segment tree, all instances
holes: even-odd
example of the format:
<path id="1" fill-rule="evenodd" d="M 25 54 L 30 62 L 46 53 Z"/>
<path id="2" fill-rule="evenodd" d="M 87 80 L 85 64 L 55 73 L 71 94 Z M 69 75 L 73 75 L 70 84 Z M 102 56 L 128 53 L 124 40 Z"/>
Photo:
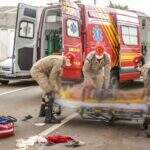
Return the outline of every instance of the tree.
<path id="1" fill-rule="evenodd" d="M 112 1 L 109 2 L 109 7 L 111 8 L 115 8 L 119 9 L 128 10 L 128 6 L 126 5 L 116 4 L 112 3 Z"/>

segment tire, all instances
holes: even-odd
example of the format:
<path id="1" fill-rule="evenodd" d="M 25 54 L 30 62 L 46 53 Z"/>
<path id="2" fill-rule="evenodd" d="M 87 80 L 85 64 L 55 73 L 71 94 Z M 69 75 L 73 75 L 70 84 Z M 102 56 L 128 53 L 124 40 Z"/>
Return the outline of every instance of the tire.
<path id="1" fill-rule="evenodd" d="M 84 108 L 80 108 L 79 113 L 81 118 L 84 119 Z"/>
<path id="2" fill-rule="evenodd" d="M 7 80 L 3 80 L 1 81 L 0 82 L 2 85 L 6 85 L 10 82 Z"/>
<path id="3" fill-rule="evenodd" d="M 144 119 L 143 126 L 144 129 L 147 130 L 149 126 L 150 122 L 150 118 L 148 117 Z"/>
<path id="4" fill-rule="evenodd" d="M 148 138 L 150 138 L 150 118 L 148 117 L 147 116 L 144 120 L 143 125 L 144 130 L 145 128 L 145 133 Z"/>
<path id="5" fill-rule="evenodd" d="M 149 124 L 147 129 L 146 131 L 146 135 L 149 139 L 150 137 L 150 124 Z"/>
<path id="6" fill-rule="evenodd" d="M 143 127 L 144 130 L 147 130 L 148 128 L 148 123 L 146 122 L 144 122 L 142 127 Z"/>

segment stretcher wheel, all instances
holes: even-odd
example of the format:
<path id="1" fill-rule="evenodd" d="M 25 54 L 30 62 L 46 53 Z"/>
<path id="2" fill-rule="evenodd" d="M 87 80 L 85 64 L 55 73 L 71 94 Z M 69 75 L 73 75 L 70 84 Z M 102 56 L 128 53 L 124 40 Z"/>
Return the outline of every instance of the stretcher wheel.
<path id="1" fill-rule="evenodd" d="M 150 124 L 150 118 L 148 117 L 147 116 L 144 120 L 143 125 L 143 127 L 145 130 L 148 129 L 148 125 Z"/>
<path id="2" fill-rule="evenodd" d="M 146 131 L 145 132 L 148 138 L 150 138 L 150 117 L 148 115 L 144 120 L 143 126 Z"/>
<path id="3" fill-rule="evenodd" d="M 89 119 L 89 117 L 88 113 L 89 109 L 85 107 L 81 107 L 83 108 L 80 108 L 79 113 L 81 118 L 84 119 Z"/>
<path id="4" fill-rule="evenodd" d="M 53 113 L 59 116 L 61 115 L 62 109 L 60 105 L 55 103 L 54 102 Z"/>

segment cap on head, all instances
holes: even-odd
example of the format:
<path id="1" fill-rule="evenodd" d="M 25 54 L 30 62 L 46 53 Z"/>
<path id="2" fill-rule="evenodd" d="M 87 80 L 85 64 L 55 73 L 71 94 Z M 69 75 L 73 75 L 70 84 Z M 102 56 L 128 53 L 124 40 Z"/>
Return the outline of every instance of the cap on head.
<path id="1" fill-rule="evenodd" d="M 104 53 L 104 48 L 101 46 L 97 46 L 96 49 L 95 55 L 97 59 L 101 59 L 103 57 Z"/>

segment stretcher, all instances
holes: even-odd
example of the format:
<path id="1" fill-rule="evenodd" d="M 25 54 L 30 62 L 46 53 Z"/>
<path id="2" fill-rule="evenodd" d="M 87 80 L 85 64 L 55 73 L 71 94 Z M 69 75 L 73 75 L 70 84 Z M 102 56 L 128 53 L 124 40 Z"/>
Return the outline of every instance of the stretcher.
<path id="1" fill-rule="evenodd" d="M 58 105 L 56 106 L 66 107 L 74 109 L 78 111 L 82 119 L 96 121 L 101 121 L 106 123 L 110 125 L 114 123 L 116 121 L 122 120 L 125 121 L 132 121 L 134 120 L 142 122 L 142 126 L 145 130 L 148 137 L 150 137 L 150 105 L 141 101 L 141 103 L 134 103 L 112 102 L 92 103 L 90 103 L 86 102 L 60 99 L 59 99 L 54 102 Z"/>

